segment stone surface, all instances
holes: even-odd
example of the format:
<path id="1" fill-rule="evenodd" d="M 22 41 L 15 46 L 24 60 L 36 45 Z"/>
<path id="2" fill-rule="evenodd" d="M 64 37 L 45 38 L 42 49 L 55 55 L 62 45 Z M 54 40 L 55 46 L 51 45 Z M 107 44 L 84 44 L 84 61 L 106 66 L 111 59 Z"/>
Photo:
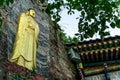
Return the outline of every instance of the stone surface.
<path id="1" fill-rule="evenodd" d="M 9 80 L 11 80 L 15 79 L 15 76 L 20 74 L 21 72 L 21 76 L 23 76 L 19 79 L 21 80 L 21 78 L 23 77 L 27 80 L 31 79 L 32 77 L 32 80 L 45 80 L 45 77 L 40 75 L 41 74 L 38 74 L 29 70 L 26 68 L 16 64 L 16 63 L 8 61 L 9 60 L 5 60 L 3 66 L 4 69 L 10 73 L 8 74 L 9 76 L 8 75 Z M 3 71 L 2 73 L 4 74 L 0 75 L 0 76 L 5 75 Z M 1 67 L 0 66 L 0 68 L 1 68 Z M 14 76 L 14 77 L 13 78 L 13 76 Z M 24 79 L 22 79 L 22 80 L 23 80 Z"/>
<path id="2" fill-rule="evenodd" d="M 7 77 L 6 78 L 6 73 L 4 72 L 6 72 L 3 67 L 3 63 L 5 59 L 5 58 L 7 55 L 7 41 L 5 33 L 4 35 L 2 35 L 4 34 L 0 35 L 0 78 L 1 80 L 5 80 Z"/>
<path id="3" fill-rule="evenodd" d="M 15 38 L 17 27 L 18 21 L 18 17 L 22 11 L 23 12 L 26 11 L 30 8 L 31 8 L 35 9 L 36 13 L 36 15 L 35 19 L 39 25 L 40 29 L 40 33 L 38 37 L 39 38 L 38 43 L 37 56 L 36 54 L 37 59 L 36 64 L 37 62 L 37 73 L 46 77 L 46 79 L 51 80 L 74 80 L 74 74 L 72 72 L 72 68 L 73 66 L 68 59 L 67 53 L 66 52 L 64 46 L 60 40 L 59 35 L 59 30 L 56 30 L 55 26 L 49 17 L 46 13 L 41 11 L 35 2 L 37 0 L 15 0 L 15 2 L 11 5 L 10 6 L 7 10 L 6 21 L 5 26 L 7 30 L 7 38 L 4 40 L 7 40 L 6 44 L 7 44 L 6 50 L 5 49 L 5 45 L 2 46 L 2 50 L 3 49 L 5 50 L 3 51 L 0 49 L 1 52 L 4 53 L 4 51 L 7 51 L 7 55 L 4 56 L 9 59 L 11 54 Z M 2 38 L 1 36 L 0 38 Z M 1 44 L 0 47 L 1 48 Z M 1 59 L 1 55 L 0 57 Z M 1 71 L 1 67 L 0 69 Z"/>
<path id="4" fill-rule="evenodd" d="M 39 38 L 38 43 L 39 47 L 38 45 L 37 58 L 37 69 L 38 73 L 47 77 L 48 76 L 48 72 L 47 67 L 48 69 L 47 62 L 47 55 L 49 51 L 49 24 L 47 20 L 47 18 L 48 16 L 40 10 L 39 9 L 35 4 L 33 4 L 31 0 L 18 0 L 18 1 L 13 3 L 13 5 L 9 8 L 8 15 L 8 20 L 11 21 L 7 23 L 7 29 L 8 37 L 7 35 L 8 45 L 8 59 L 10 56 L 12 51 L 13 45 L 15 38 L 15 36 L 17 28 L 18 21 L 18 17 L 20 14 L 21 13 L 26 11 L 30 8 L 31 8 L 35 9 L 36 13 L 36 15 L 35 19 L 39 25 L 40 29 L 40 33 L 38 37 Z M 46 71 L 43 71 L 44 70 Z"/>
<path id="5" fill-rule="evenodd" d="M 54 24 L 51 26 L 50 27 L 50 47 L 51 45 L 50 50 L 50 56 L 49 54 L 50 58 L 50 65 L 49 63 L 50 69 L 49 67 L 51 75 L 50 78 L 52 80 L 75 80 L 75 74 L 74 76 L 72 68 L 74 68 L 73 66 L 68 59 L 67 53 L 64 46 L 61 41 L 60 38 L 60 33 L 59 33 L 60 31 L 55 29 L 56 25 L 55 27 Z"/>

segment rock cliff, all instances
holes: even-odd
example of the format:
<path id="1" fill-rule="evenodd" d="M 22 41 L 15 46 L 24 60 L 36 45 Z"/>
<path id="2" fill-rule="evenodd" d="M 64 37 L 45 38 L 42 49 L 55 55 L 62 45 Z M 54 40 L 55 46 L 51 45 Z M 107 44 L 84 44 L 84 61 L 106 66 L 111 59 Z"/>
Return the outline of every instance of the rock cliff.
<path id="1" fill-rule="evenodd" d="M 0 41 L 1 45 L 0 43 L 0 59 L 3 57 L 8 58 L 8 60 L 11 54 L 15 38 L 17 27 L 18 21 L 18 17 L 20 14 L 21 13 L 26 11 L 30 8 L 32 8 L 36 11 L 36 15 L 35 19 L 39 25 L 40 29 L 40 33 L 38 37 L 39 37 L 38 44 L 39 45 L 37 51 L 37 56 L 36 54 L 37 59 L 36 64 L 37 62 L 37 73 L 38 73 L 44 76 L 49 80 L 74 80 L 74 74 L 72 72 L 72 66 L 73 66 L 69 61 L 67 57 L 67 54 L 65 50 L 64 46 L 61 41 L 59 35 L 59 30 L 54 28 L 56 25 L 54 24 L 46 13 L 41 11 L 36 2 L 36 0 L 35 1 L 31 0 L 15 0 L 14 3 L 9 6 L 5 12 L 5 14 L 1 14 L 5 16 L 5 22 L 4 26 L 5 28 L 6 34 L 3 39 L 2 36 L 0 36 L 1 40 Z M 3 70 L 0 66 L 0 74 L 4 73 L 3 72 Z M 5 55 L 3 56 L 1 56 L 4 52 Z"/>

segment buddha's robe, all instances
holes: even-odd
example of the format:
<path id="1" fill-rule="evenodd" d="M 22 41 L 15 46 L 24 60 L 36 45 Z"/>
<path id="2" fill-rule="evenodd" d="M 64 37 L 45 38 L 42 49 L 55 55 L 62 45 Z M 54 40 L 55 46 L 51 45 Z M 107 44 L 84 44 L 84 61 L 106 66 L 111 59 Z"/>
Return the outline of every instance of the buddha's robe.
<path id="1" fill-rule="evenodd" d="M 11 63 L 12 62 L 18 63 L 17 64 L 27 68 L 29 69 L 36 68 L 36 49 L 38 45 L 38 39 L 37 37 L 39 33 L 39 27 L 37 23 L 34 19 L 34 18 L 24 13 L 22 13 L 19 18 L 18 23 L 18 27 L 16 35 L 16 38 L 14 44 L 12 55 L 10 59 Z"/>

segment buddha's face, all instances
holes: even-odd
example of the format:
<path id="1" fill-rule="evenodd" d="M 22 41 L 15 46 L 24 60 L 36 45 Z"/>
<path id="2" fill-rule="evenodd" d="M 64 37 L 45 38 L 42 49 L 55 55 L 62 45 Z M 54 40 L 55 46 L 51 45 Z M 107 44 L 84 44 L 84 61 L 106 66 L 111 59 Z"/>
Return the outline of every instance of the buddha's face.
<path id="1" fill-rule="evenodd" d="M 29 14 L 30 16 L 35 17 L 35 11 L 31 9 L 30 11 L 29 9 Z"/>

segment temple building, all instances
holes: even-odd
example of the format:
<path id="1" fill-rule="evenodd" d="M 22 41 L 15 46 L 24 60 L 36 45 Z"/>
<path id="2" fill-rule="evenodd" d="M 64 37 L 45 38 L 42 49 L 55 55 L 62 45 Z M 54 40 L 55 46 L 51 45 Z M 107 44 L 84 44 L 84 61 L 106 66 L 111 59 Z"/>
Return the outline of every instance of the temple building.
<path id="1" fill-rule="evenodd" d="M 75 43 L 70 44 L 66 44 L 66 49 L 68 50 L 68 54 L 71 59 L 71 60 L 74 64 L 76 68 L 77 74 L 81 80 L 120 80 L 120 36 L 116 36 L 114 37 L 110 37 L 106 38 L 103 40 L 99 39 L 87 41 L 79 42 L 78 45 L 73 44 Z"/>

